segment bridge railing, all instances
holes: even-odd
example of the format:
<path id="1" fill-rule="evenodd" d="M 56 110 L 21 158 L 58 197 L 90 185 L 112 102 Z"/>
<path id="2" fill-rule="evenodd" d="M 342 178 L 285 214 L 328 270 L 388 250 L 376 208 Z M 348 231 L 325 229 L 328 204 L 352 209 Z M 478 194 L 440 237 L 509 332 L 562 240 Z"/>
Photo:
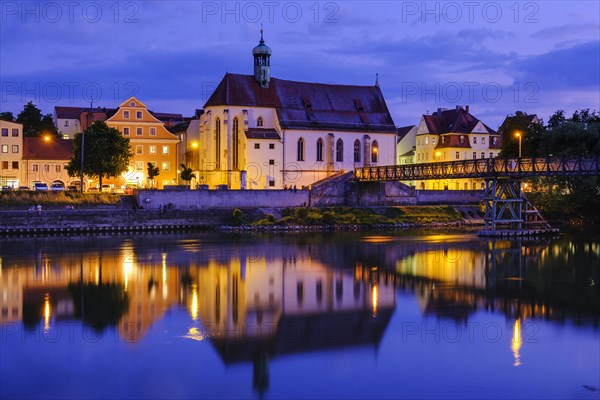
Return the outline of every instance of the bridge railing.
<path id="1" fill-rule="evenodd" d="M 548 157 L 539 158 L 489 159 L 462 160 L 445 162 L 426 163 L 386 166 L 374 166 L 355 169 L 355 177 L 359 180 L 377 181 L 384 180 L 421 180 L 447 178 L 480 178 L 542 176 L 567 176 L 600 175 L 600 155 L 582 156 Z"/>

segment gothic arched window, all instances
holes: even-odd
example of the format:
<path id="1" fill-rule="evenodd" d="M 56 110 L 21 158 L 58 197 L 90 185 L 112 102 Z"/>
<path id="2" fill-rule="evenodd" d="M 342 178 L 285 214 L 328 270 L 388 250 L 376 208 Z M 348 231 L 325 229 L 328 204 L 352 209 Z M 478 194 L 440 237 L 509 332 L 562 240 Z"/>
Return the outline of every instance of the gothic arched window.
<path id="1" fill-rule="evenodd" d="M 323 140 L 324 139 L 320 138 L 317 140 L 316 149 L 316 161 L 323 161 Z"/>
<path id="2" fill-rule="evenodd" d="M 232 156 L 233 170 L 239 170 L 239 124 L 238 119 L 236 116 L 233 121 L 232 130 L 233 131 L 232 136 L 233 147 L 232 152 Z"/>
<path id="3" fill-rule="evenodd" d="M 377 141 L 373 141 L 372 143 L 371 156 L 371 162 L 373 163 L 377 163 L 378 161 L 378 143 Z"/>
<path id="4" fill-rule="evenodd" d="M 221 130 L 220 119 L 216 117 L 215 126 L 215 169 L 220 169 L 221 146 Z"/>
<path id="5" fill-rule="evenodd" d="M 343 162 L 343 142 L 341 138 L 337 140 L 336 145 L 336 162 Z"/>
<path id="6" fill-rule="evenodd" d="M 257 127 L 263 127 L 264 123 L 264 121 L 262 117 L 263 116 L 259 116 L 257 120 Z"/>
<path id="7" fill-rule="evenodd" d="M 361 161 L 361 147 L 360 142 L 357 138 L 354 143 L 354 162 L 357 163 Z"/>
<path id="8" fill-rule="evenodd" d="M 304 147 L 305 142 L 303 138 L 299 138 L 297 144 L 297 161 L 304 161 Z"/>

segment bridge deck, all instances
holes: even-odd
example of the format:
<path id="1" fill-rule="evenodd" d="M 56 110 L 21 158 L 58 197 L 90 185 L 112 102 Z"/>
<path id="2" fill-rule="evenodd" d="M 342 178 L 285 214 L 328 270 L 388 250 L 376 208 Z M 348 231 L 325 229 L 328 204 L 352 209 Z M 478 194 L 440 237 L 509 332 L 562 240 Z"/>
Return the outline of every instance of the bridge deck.
<path id="1" fill-rule="evenodd" d="M 439 179 L 480 178 L 492 179 L 503 178 L 521 178 L 533 176 L 585 176 L 600 175 L 600 155 L 590 156 L 560 157 L 497 159 L 460 160 L 456 161 L 386 166 L 365 167 L 355 169 L 355 178 L 360 181 L 382 181 L 386 180 L 401 181 Z"/>

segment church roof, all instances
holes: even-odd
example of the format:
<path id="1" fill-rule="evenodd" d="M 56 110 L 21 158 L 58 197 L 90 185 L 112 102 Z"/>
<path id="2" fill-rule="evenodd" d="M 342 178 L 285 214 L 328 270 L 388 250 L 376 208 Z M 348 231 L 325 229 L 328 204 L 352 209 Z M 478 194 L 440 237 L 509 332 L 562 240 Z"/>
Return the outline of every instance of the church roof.
<path id="1" fill-rule="evenodd" d="M 269 88 L 262 88 L 252 75 L 244 75 L 227 73 L 207 102 L 204 107 L 233 105 L 238 106 L 275 108 L 281 129 L 319 130 L 335 130 L 369 132 L 383 132 L 396 133 L 396 129 L 379 86 L 357 86 L 300 82 L 271 78 Z"/>
<path id="2" fill-rule="evenodd" d="M 280 137 L 277 131 L 273 129 L 263 128 L 249 128 L 246 133 L 246 137 L 249 139 L 273 139 L 277 140 L 281 138 Z"/>
<path id="3" fill-rule="evenodd" d="M 459 133 L 471 133 L 480 120 L 461 107 L 457 107 L 459 108 L 437 112 L 430 115 L 423 115 L 426 124 L 430 134 Z M 482 123 L 490 134 L 497 134 L 494 130 Z"/>

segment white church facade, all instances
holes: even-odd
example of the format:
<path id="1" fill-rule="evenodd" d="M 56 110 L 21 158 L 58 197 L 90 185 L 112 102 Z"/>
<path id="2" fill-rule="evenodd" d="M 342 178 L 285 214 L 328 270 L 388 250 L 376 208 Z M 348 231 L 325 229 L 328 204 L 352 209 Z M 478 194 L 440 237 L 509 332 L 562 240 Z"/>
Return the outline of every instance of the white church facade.
<path id="1" fill-rule="evenodd" d="M 227 185 L 230 189 L 280 189 L 288 187 L 306 187 L 337 172 L 350 171 L 357 167 L 395 164 L 396 157 L 396 129 L 379 86 L 358 86 L 299 82 L 272 78 L 270 68 L 271 49 L 265 45 L 261 32 L 260 44 L 253 49 L 254 75 L 226 74 L 204 106 L 199 126 L 199 171 L 195 171 L 199 184 L 207 185 L 211 188 Z"/>

